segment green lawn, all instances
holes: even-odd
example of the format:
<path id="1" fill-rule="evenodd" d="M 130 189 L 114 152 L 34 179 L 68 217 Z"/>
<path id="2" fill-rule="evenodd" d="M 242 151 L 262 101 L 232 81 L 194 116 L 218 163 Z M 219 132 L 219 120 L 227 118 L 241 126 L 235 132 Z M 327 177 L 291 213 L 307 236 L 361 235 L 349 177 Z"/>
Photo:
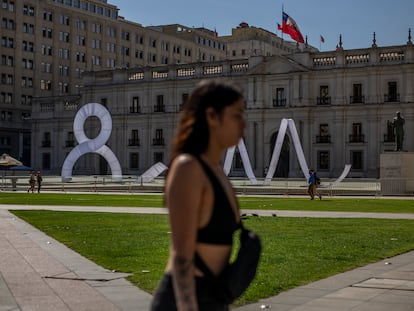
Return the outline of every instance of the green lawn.
<path id="1" fill-rule="evenodd" d="M 245 222 L 246 226 L 256 231 L 262 239 L 263 251 L 257 277 L 246 293 L 237 301 L 238 305 L 255 301 L 322 278 L 414 249 L 414 220 L 356 219 L 325 219 L 266 217 L 250 217 Z M 107 269 L 132 273 L 129 279 L 139 287 L 149 292 L 153 292 L 163 272 L 167 260 L 169 243 L 169 230 L 167 215 L 120 214 L 81 212 L 55 212 L 54 211 L 12 211 L 15 215 L 27 221 L 86 257 Z M 366 207 L 363 200 L 356 205 L 355 200 L 341 199 L 342 208 L 346 207 L 345 203 L 363 210 L 370 210 L 372 201 L 380 203 L 387 200 L 368 200 Z M 318 201 L 311 202 L 294 199 L 295 205 L 299 205 L 302 209 L 324 204 L 328 208 L 335 205 L 336 200 L 331 200 L 329 204 Z M 85 195 L 71 196 L 76 200 L 84 197 L 86 202 L 92 203 L 93 196 Z M 290 206 L 289 199 L 277 199 L 277 205 Z M 103 200 L 112 196 L 100 195 L 100 206 L 106 201 L 110 205 L 116 201 Z M 246 203 L 241 197 L 241 206 L 250 204 L 253 199 L 249 198 Z M 129 196 L 130 202 L 139 200 L 140 196 Z M 387 204 L 383 210 L 393 209 L 393 204 Z M 23 200 L 28 196 L 16 196 Z M 125 207 L 123 199 L 118 202 Z M 396 201 L 397 206 L 404 201 Z M 33 198 L 38 196 L 29 195 Z"/>
<path id="2" fill-rule="evenodd" d="M 376 198 L 331 198 L 327 197 L 320 201 L 319 200 L 311 201 L 307 197 L 299 198 L 280 198 L 268 197 L 239 196 L 240 207 L 243 209 L 294 210 L 331 211 L 381 212 L 390 213 L 414 213 L 414 200 L 403 200 Z M 159 194 L 150 195 L 134 194 L 121 195 L 117 194 L 78 194 L 68 193 L 64 194 L 58 193 L 54 194 L 46 193 L 37 194 L 25 193 L 0 193 L 0 204 L 17 204 L 40 205 L 61 205 L 102 206 L 148 207 L 163 207 L 163 196 Z"/>

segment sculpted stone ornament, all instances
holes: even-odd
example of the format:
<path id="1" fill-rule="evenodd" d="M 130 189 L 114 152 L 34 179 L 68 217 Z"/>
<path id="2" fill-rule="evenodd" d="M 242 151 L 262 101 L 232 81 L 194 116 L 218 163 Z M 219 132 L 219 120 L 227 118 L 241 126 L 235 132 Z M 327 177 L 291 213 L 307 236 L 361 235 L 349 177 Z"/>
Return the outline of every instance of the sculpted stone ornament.
<path id="1" fill-rule="evenodd" d="M 403 149 L 404 131 L 404 127 L 405 121 L 400 112 L 398 110 L 392 122 L 392 123 L 394 130 L 396 147 L 395 145 L 395 151 L 402 151 Z"/>

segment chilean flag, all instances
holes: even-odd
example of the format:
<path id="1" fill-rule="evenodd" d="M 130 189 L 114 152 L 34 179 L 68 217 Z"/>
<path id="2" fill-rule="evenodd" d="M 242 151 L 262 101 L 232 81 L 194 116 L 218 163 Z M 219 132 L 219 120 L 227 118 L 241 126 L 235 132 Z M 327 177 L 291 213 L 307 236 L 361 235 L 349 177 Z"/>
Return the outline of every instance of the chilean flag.
<path id="1" fill-rule="evenodd" d="M 299 29 L 299 28 L 293 18 L 290 17 L 287 13 L 283 12 L 283 18 L 282 25 L 279 29 L 279 26 L 278 29 L 282 31 L 284 33 L 289 34 L 292 39 L 298 42 L 303 43 L 304 43 L 304 39 Z"/>

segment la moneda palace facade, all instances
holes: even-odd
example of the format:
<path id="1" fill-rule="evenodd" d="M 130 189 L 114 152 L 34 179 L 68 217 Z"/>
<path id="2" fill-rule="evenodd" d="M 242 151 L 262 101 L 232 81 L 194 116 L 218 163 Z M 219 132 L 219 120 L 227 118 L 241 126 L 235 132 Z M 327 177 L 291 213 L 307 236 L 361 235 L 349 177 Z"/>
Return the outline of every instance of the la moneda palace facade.
<path id="1" fill-rule="evenodd" d="M 117 15 L 117 8 L 103 1 L 27 1 L 29 15 L 32 6 L 35 15 L 41 14 L 40 24 L 49 29 L 49 23 L 64 23 L 59 27 L 71 27 L 66 36 L 61 34 L 66 43 L 50 41 L 50 65 L 46 61 L 49 55 L 38 56 L 47 38 L 32 42 L 36 47 L 35 57 L 31 58 L 28 50 L 1 52 L 5 64 L 10 64 L 9 56 L 15 60 L 26 59 L 25 70 L 16 71 L 15 66 L 1 65 L 2 81 L 10 82 L 7 89 L 1 85 L 0 111 L 5 112 L 0 125 L 0 151 L 13 150 L 6 134 L 6 128 L 12 128 L 12 118 L 21 113 L 16 121 L 28 136 L 17 136 L 21 148 L 28 139 L 30 146 L 30 163 L 24 163 L 47 174 L 59 175 L 66 157 L 78 144 L 73 130 L 74 117 L 81 107 L 89 103 L 98 103 L 106 107 L 112 119 L 112 131 L 106 144 L 117 157 L 124 175 L 139 175 L 158 162 L 169 163 L 170 146 L 183 104 L 199 80 L 208 79 L 230 80 L 244 90 L 247 125 L 244 141 L 255 176 L 263 177 L 269 165 L 282 118 L 294 120 L 308 165 L 315 168 L 321 177 L 332 178 L 339 176 L 347 163 L 353 165 L 348 177 L 361 178 L 379 178 L 380 153 L 393 152 L 395 147 L 392 120 L 399 110 L 405 121 L 404 151 L 414 151 L 414 51 L 409 30 L 406 42 L 398 46 L 377 46 L 374 37 L 368 48 L 349 50 L 343 48 L 341 37 L 337 50 L 322 52 L 306 44 L 300 46 L 284 41 L 275 34 L 243 23 L 233 31 L 232 36 L 221 37 L 206 29 L 187 29 L 179 24 L 148 28 L 124 20 Z M 275 177 L 303 177 L 291 136 L 287 130 Z M 89 152 L 78 159 L 74 167 L 73 175 L 110 174 L 110 168 L 103 157 Z M 85 134 L 92 139 L 101 132 L 100 120 L 92 116 L 87 119 L 84 125 Z M 230 175 L 244 177 L 245 173 L 240 155 L 236 153 Z M 2 30 L 5 45 L 26 41 L 26 49 L 32 49 L 25 34 L 17 40 Z M 102 6 L 103 17 L 96 18 L 90 11 L 90 5 Z M 71 42 L 77 40 L 76 33 L 83 34 L 85 47 L 74 47 Z M 32 85 L 29 105 L 23 101 L 28 83 Z M 9 17 L 2 13 L 3 26 L 9 25 Z M 49 9 L 37 8 L 37 3 L 46 3 Z M 43 19 L 48 13 L 55 14 L 51 21 Z M 79 62 L 78 52 L 85 56 L 85 63 Z M 104 48 L 105 53 L 97 55 L 98 47 Z M 3 9 L 12 1 L 3 0 Z M 102 33 L 108 34 L 110 39 L 102 39 Z M 18 97 L 19 103 L 10 103 Z M 81 16 L 79 23 L 74 16 Z M 23 22 L 30 17 L 22 16 Z M 14 20 L 20 26 L 21 20 Z M 83 14 L 75 15 L 76 10 Z M 7 119 L 10 126 L 4 125 Z M 85 22 L 85 31 L 81 26 Z"/>

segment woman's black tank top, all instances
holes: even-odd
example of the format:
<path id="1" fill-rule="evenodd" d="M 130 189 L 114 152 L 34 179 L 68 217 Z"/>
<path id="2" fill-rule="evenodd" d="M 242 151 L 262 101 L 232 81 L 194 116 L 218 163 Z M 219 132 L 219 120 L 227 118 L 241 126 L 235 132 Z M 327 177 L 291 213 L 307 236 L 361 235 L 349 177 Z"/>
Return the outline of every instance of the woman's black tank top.
<path id="1" fill-rule="evenodd" d="M 213 209 L 211 217 L 208 223 L 203 228 L 198 229 L 197 242 L 212 244 L 227 245 L 232 245 L 234 231 L 238 229 L 240 225 L 237 221 L 231 205 L 221 183 L 207 164 L 199 157 L 197 157 L 202 167 L 212 186 L 214 195 Z"/>

